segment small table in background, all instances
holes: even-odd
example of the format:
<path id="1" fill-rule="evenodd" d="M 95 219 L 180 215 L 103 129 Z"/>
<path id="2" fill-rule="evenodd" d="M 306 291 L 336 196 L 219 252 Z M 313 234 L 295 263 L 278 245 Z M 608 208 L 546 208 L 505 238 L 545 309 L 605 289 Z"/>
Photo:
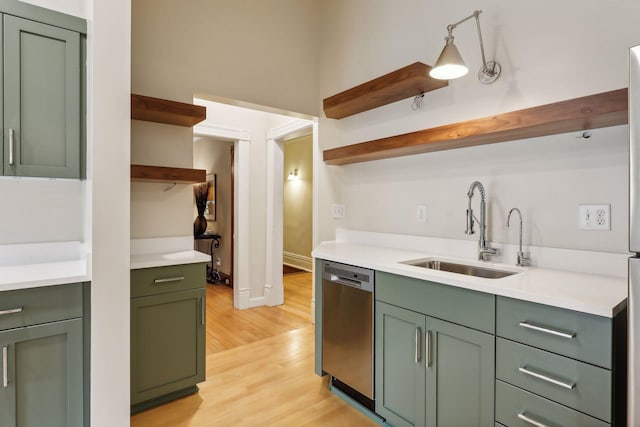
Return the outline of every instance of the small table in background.
<path id="1" fill-rule="evenodd" d="M 211 240 L 210 245 L 210 253 L 211 257 L 210 264 L 212 265 L 207 265 L 206 270 L 206 278 L 207 282 L 212 283 L 224 283 L 223 279 L 219 272 L 215 266 L 214 250 L 219 248 L 221 236 L 216 233 L 205 233 L 201 235 L 194 236 L 194 240 Z"/>

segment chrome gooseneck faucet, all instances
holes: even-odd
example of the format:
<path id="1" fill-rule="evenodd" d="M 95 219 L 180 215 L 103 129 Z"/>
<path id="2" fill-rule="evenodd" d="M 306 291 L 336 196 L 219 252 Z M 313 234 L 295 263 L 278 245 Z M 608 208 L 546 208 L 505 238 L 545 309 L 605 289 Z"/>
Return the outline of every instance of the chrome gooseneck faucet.
<path id="1" fill-rule="evenodd" d="M 517 254 L 517 264 L 515 265 L 522 266 L 527 266 L 531 265 L 531 259 L 528 253 L 524 254 L 522 247 L 522 240 L 523 227 L 522 214 L 518 208 L 513 208 L 509 211 L 506 225 L 509 227 L 510 221 L 511 216 L 513 212 L 517 212 L 519 219 L 519 250 Z"/>
<path id="2" fill-rule="evenodd" d="M 489 247 L 486 238 L 486 199 L 484 187 L 479 181 L 476 181 L 471 184 L 467 194 L 469 201 L 468 208 L 466 212 L 467 218 L 467 227 L 465 233 L 469 235 L 475 234 L 474 227 L 474 221 L 478 221 L 480 224 L 480 230 L 478 254 L 478 259 L 487 261 L 490 256 L 499 254 L 498 249 Z M 471 204 L 475 188 L 478 188 L 481 196 L 480 207 L 480 220 L 477 219 L 473 213 Z"/>

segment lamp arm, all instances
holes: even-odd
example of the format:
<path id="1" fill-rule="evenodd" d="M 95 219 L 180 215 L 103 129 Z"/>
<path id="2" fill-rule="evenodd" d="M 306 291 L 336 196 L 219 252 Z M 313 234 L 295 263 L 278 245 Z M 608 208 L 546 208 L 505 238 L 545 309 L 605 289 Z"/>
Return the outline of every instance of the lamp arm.
<path id="1" fill-rule="evenodd" d="M 478 19 L 479 14 L 483 12 L 480 10 L 476 10 L 469 16 L 453 24 L 449 24 L 447 27 L 448 30 L 451 31 L 457 27 L 459 25 L 474 17 Z"/>
<path id="2" fill-rule="evenodd" d="M 481 53 L 483 64 L 483 69 L 486 70 L 488 69 L 485 54 L 481 29 L 480 25 L 479 16 L 482 12 L 481 10 L 475 10 L 472 14 L 465 18 L 453 24 L 449 24 L 447 27 L 449 37 L 452 37 L 452 33 L 455 28 L 459 25 L 475 17 L 477 25 L 477 29 L 479 37 Z"/>

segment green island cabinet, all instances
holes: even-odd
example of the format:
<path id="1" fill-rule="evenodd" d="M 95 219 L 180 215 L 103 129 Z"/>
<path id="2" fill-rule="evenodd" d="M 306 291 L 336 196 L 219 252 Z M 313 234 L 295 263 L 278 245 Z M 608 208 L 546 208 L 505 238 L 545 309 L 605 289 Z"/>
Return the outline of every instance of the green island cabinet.
<path id="1" fill-rule="evenodd" d="M 495 310 L 495 297 L 491 295 L 376 271 L 375 342 L 375 367 L 376 413 L 386 419 L 387 424 L 400 427 L 411 426 L 494 426 L 494 344 L 492 314 Z"/>
<path id="2" fill-rule="evenodd" d="M 0 292 L 0 355 L 1 359 L 0 384 L 0 425 L 4 427 L 78 427 L 84 425 L 87 419 L 85 408 L 89 400 L 84 398 L 84 388 L 88 353 L 83 343 L 89 327 L 83 318 L 87 308 L 88 286 L 78 283 L 29 289 Z"/>
<path id="3" fill-rule="evenodd" d="M 196 384 L 205 380 L 205 323 L 206 298 L 205 263 L 169 266 L 131 270 L 131 412 L 135 413 L 169 401 L 198 391 Z"/>
<path id="4" fill-rule="evenodd" d="M 13 0 L 0 0 L 2 46 L 2 65 L 0 73 L 2 81 L 2 103 L 0 104 L 3 134 L 3 148 L 0 152 L 0 158 L 4 176 L 19 176 L 80 179 L 83 175 L 85 136 L 85 91 L 84 86 L 85 74 L 86 24 L 84 20 Z"/>

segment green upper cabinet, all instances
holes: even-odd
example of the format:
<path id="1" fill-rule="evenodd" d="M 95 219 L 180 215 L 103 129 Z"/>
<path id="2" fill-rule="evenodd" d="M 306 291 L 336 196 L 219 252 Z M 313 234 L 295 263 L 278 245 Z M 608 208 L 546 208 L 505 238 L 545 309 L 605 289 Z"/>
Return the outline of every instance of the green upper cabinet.
<path id="1" fill-rule="evenodd" d="M 80 33 L 55 26 L 3 14 L 3 57 L 2 78 L 4 87 L 3 100 L 3 130 L 4 138 L 3 163 L 5 176 L 19 176 L 65 178 L 81 178 L 82 149 L 81 120 L 82 103 L 81 98 L 82 56 L 81 37 Z"/>

